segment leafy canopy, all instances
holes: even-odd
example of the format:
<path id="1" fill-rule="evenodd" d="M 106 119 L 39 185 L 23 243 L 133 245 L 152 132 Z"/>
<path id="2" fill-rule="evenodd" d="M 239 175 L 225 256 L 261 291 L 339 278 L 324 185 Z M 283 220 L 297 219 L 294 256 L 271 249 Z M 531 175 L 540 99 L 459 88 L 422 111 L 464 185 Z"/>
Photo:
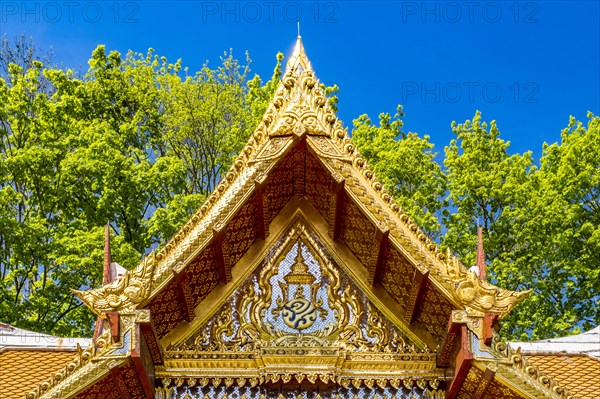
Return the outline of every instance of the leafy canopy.
<path id="1" fill-rule="evenodd" d="M 135 266 L 147 250 L 167 241 L 200 205 L 216 185 L 253 130 L 259 110 L 266 107 L 281 73 L 281 56 L 277 55 L 277 64 L 272 79 L 263 84 L 259 77 L 248 80 L 250 58 L 242 65 L 230 52 L 223 55 L 220 65 L 213 69 L 207 64 L 195 74 L 189 76 L 180 61 L 170 63 L 150 50 L 145 54 L 129 52 L 125 57 L 99 46 L 91 55 L 88 72 L 81 76 L 73 71 L 47 66 L 31 41 L 18 40 L 16 49 L 4 39 L 0 53 L 0 96 L 0 275 L 0 320 L 26 328 L 62 335 L 89 335 L 95 318 L 71 293 L 70 288 L 83 289 L 100 285 L 102 269 L 103 227 L 108 222 L 116 238 L 112 242 L 113 258 L 126 268 Z"/>

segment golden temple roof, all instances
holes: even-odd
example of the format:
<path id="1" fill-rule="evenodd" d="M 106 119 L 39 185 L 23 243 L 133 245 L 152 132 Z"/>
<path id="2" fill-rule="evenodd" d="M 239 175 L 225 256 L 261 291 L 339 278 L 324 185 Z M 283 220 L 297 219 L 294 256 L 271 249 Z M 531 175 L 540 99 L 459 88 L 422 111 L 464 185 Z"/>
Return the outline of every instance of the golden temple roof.
<path id="1" fill-rule="evenodd" d="M 0 398 L 6 399 L 23 398 L 23 393 L 36 388 L 41 380 L 51 377 L 75 356 L 79 344 L 86 346 L 90 344 L 91 339 L 62 338 L 17 328 L 0 322 Z"/>
<path id="2" fill-rule="evenodd" d="M 24 393 L 36 388 L 39 382 L 50 377 L 72 359 L 74 355 L 74 350 L 6 350 L 0 351 L 0 397 L 4 399 L 23 399 Z"/>
<path id="3" fill-rule="evenodd" d="M 308 142 L 333 175 L 345 180 L 349 193 L 356 186 L 356 201 L 363 211 L 382 232 L 390 232 L 390 237 L 397 242 L 397 246 L 413 264 L 424 272 L 428 272 L 430 280 L 456 307 L 482 313 L 495 312 L 503 318 L 528 292 L 516 292 L 500 288 L 478 278 L 476 274 L 469 272 L 449 250 L 443 253 L 433 241 L 422 232 L 413 220 L 403 211 L 369 167 L 366 161 L 356 148 L 341 122 L 336 116 L 316 78 L 304 49 L 302 39 L 298 37 L 280 85 L 260 124 L 217 188 L 202 207 L 162 250 L 147 257 L 134 269 L 115 282 L 96 289 L 75 292 L 90 309 L 98 314 L 109 311 L 132 310 L 155 296 L 171 278 L 170 266 L 177 264 L 187 265 L 192 259 L 190 249 L 202 237 L 209 240 L 219 219 L 227 219 L 235 208 L 230 200 L 244 192 L 251 193 L 254 189 L 253 182 L 284 157 L 293 137 L 309 137 Z M 367 189 L 368 198 L 357 192 Z"/>
<path id="4" fill-rule="evenodd" d="M 307 223 L 321 226 L 320 234 L 337 256 L 352 263 L 351 276 L 370 301 L 387 310 L 385 314 L 407 338 L 422 348 L 433 373 L 443 372 L 449 364 L 437 365 L 435 358 L 452 353 L 453 340 L 444 355 L 441 348 L 448 339 L 447 326 L 454 323 L 470 334 L 469 349 L 478 354 L 473 361 L 475 365 L 467 376 L 483 379 L 478 367 L 494 369 L 503 378 L 516 380 L 510 389 L 494 379 L 492 388 L 507 393 L 505 397 L 520 397 L 513 392 L 520 392 L 528 398 L 567 398 L 556 384 L 537 382 L 516 366 L 517 355 L 511 352 L 503 353 L 483 343 L 490 328 L 485 322 L 506 315 L 526 294 L 496 287 L 468 271 L 450 251 L 443 252 L 427 237 L 394 200 L 369 167 L 335 114 L 315 76 L 299 36 L 280 83 L 261 122 L 216 189 L 198 211 L 163 249 L 144 258 L 140 264 L 117 280 L 97 289 L 74 292 L 91 310 L 103 317 L 116 313 L 122 319 L 119 342 L 102 346 L 102 351 L 89 350 L 94 362 L 83 363 L 62 377 L 74 379 L 78 372 L 86 383 L 71 389 L 63 380 L 49 382 L 46 390 L 34 392 L 29 399 L 49 398 L 58 392 L 72 398 L 121 367 L 127 373 L 127 357 L 136 351 L 133 339 L 143 335 L 147 343 L 154 333 L 161 344 L 149 345 L 154 364 L 162 364 L 161 347 L 172 343 L 174 335 L 180 338 L 205 321 L 244 280 L 258 263 L 255 258 L 268 251 L 291 222 L 282 218 L 296 218 L 298 213 L 311 216 Z M 374 381 L 357 379 L 357 385 L 373 386 Z M 334 381 L 339 375 L 319 376 L 322 381 Z M 275 373 L 266 377 L 275 383 L 281 377 Z M 143 333 L 137 322 L 149 325 Z M 121 366 L 110 363 L 111 356 L 119 361 Z M 221 384 L 221 378 L 213 378 L 212 384 Z M 389 382 L 382 378 L 377 384 L 384 386 Z M 175 384 L 184 384 L 181 375 Z"/>

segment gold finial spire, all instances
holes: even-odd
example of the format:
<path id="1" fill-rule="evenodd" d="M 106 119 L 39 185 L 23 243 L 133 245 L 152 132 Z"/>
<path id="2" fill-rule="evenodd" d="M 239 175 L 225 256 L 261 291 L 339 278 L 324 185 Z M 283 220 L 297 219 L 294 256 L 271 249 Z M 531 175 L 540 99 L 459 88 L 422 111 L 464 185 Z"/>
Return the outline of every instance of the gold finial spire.
<path id="1" fill-rule="evenodd" d="M 476 264 L 479 270 L 479 278 L 482 280 L 486 280 L 486 273 L 485 256 L 483 242 L 482 232 L 482 228 L 478 226 L 478 232 L 477 230 L 478 238 L 477 255 L 477 259 Z"/>
<path id="2" fill-rule="evenodd" d="M 297 254 L 295 258 L 295 263 L 291 267 L 291 272 L 284 277 L 284 280 L 289 284 L 312 284 L 316 278 L 307 270 L 309 269 L 305 262 L 304 258 L 302 254 L 301 244 L 301 240 L 298 238 L 297 245 Z"/>
<path id="3" fill-rule="evenodd" d="M 297 40 L 293 50 L 292 54 L 287 63 L 286 68 L 286 72 L 299 73 L 303 71 L 310 70 L 312 71 L 312 67 L 310 61 L 306 55 L 300 34 L 298 34 Z"/>
<path id="4" fill-rule="evenodd" d="M 114 280 L 114 276 L 111 276 L 111 265 L 112 261 L 111 257 L 110 238 L 110 227 L 108 223 L 105 226 L 105 242 L 104 251 L 103 274 L 103 280 L 101 284 L 106 285 L 110 283 Z"/>

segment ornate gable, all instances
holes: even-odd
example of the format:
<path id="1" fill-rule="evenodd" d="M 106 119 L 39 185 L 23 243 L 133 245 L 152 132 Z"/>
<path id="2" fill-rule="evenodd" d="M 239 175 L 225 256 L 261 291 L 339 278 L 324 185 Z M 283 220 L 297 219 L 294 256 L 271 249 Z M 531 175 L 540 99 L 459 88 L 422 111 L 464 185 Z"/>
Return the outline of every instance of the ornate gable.
<path id="1" fill-rule="evenodd" d="M 520 366 L 518 354 L 507 353 L 493 330 L 494 323 L 512 309 L 526 293 L 504 290 L 483 281 L 463 266 L 449 251 L 442 253 L 394 201 L 363 159 L 326 100 L 299 38 L 280 85 L 259 126 L 213 194 L 184 227 L 162 250 L 145 258 L 137 268 L 101 288 L 76 293 L 86 305 L 105 320 L 106 329 L 91 349 L 57 378 L 44 382 L 27 398 L 102 398 L 116 386 L 122 397 L 198 398 L 289 397 L 356 397 L 433 397 L 438 398 L 537 397 L 565 398 L 569 395 L 544 377 Z"/>
<path id="2" fill-rule="evenodd" d="M 301 213 L 297 212 L 294 222 L 267 253 L 265 257 L 214 313 L 208 313 L 206 321 L 195 328 L 189 328 L 164 350 L 165 364 L 157 369 L 157 376 L 162 378 L 167 388 L 161 390 L 161 395 L 177 397 L 215 395 L 215 386 L 226 385 L 222 390 L 232 395 L 246 393 L 248 397 L 269 392 L 284 392 L 287 386 L 296 387 L 300 384 L 324 395 L 340 394 L 342 398 L 362 387 L 383 390 L 403 396 L 413 393 L 436 395 L 445 371 L 436 367 L 436 356 L 421 341 L 412 341 L 404 331 L 384 316 L 383 311 L 390 313 L 390 309 L 379 310 L 357 286 L 330 255 Z"/>

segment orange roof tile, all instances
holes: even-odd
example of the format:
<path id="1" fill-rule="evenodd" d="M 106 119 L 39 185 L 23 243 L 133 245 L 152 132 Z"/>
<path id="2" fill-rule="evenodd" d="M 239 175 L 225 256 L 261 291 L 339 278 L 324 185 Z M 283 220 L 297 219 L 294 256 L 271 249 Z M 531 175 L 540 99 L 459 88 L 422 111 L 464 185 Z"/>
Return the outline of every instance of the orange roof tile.
<path id="1" fill-rule="evenodd" d="M 66 351 L 9 349 L 0 351 L 0 398 L 5 399 L 21 399 L 25 397 L 26 393 L 35 388 L 39 382 L 43 381 L 48 378 L 56 371 L 62 368 L 71 360 L 75 357 L 75 351 Z"/>
<path id="2" fill-rule="evenodd" d="M 525 355 L 530 362 L 555 381 L 566 388 L 579 399 L 596 399 L 600 398 L 600 360 L 587 355 L 559 354 L 538 354 L 534 355 Z"/>

